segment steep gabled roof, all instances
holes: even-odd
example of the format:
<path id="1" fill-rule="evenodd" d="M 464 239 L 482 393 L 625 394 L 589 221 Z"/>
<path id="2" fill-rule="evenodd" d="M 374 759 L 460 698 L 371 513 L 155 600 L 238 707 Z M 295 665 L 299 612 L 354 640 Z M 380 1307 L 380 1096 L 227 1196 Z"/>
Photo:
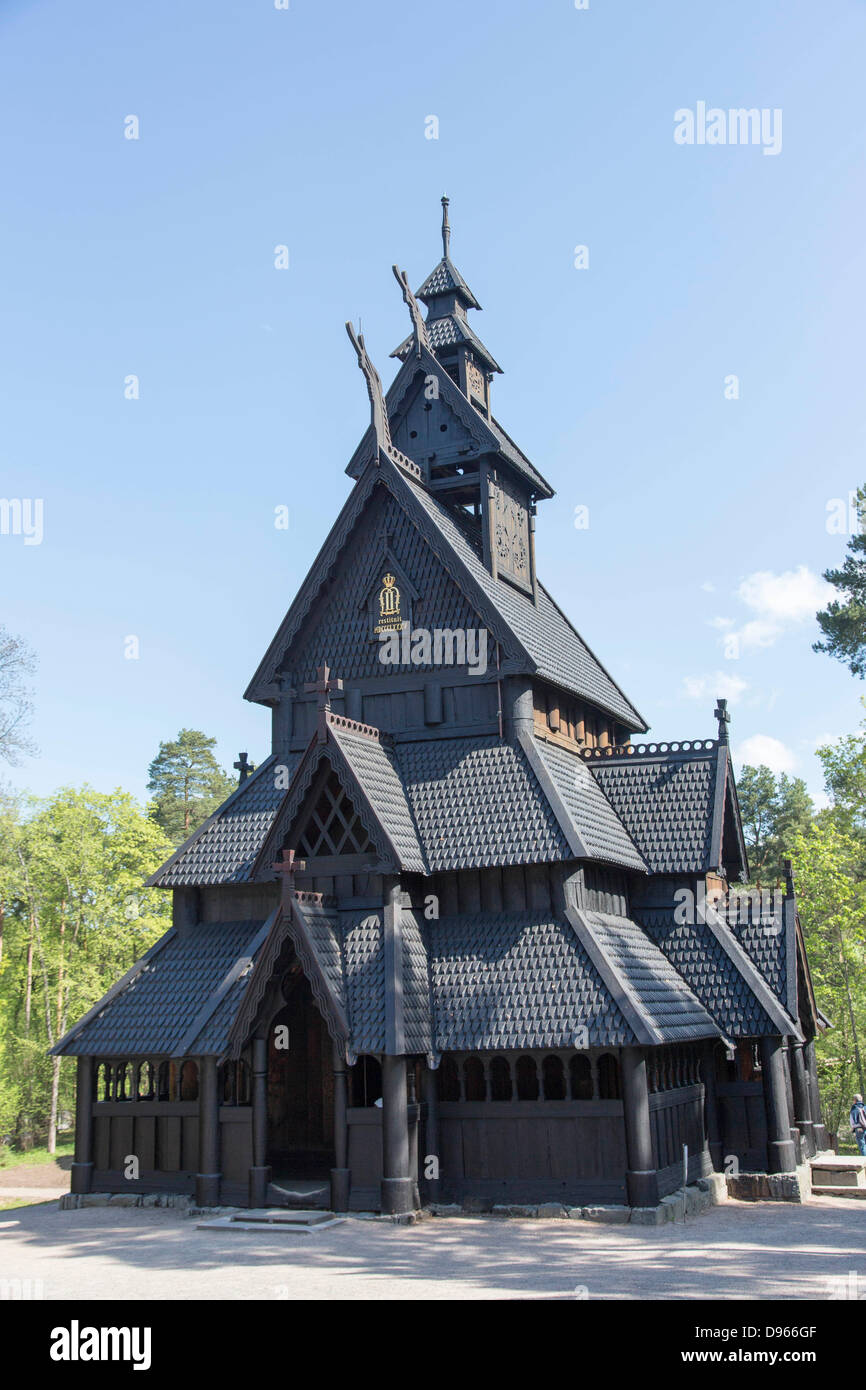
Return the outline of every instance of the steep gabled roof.
<path id="1" fill-rule="evenodd" d="M 632 905 L 635 918 L 668 958 L 725 1034 L 730 1037 L 754 1037 L 769 1034 L 800 1036 L 798 1027 L 752 959 L 720 916 L 711 910 L 701 914 L 692 913 L 693 921 L 677 920 L 684 915 L 673 906 L 663 907 Z"/>
<path id="2" fill-rule="evenodd" d="M 330 764 L 381 858 L 374 871 L 401 871 L 426 873 L 427 867 L 399 768 L 388 740 L 376 729 L 325 710 L 321 712 L 319 725 L 298 766 L 252 868 L 253 878 L 273 878 L 273 864 L 285 838 L 303 807 L 323 760 Z"/>
<path id="3" fill-rule="evenodd" d="M 342 552 L 350 532 L 359 519 L 374 487 L 379 483 L 388 488 L 433 549 L 488 628 L 506 648 L 517 649 L 526 666 L 562 688 L 584 698 L 612 715 L 631 730 L 645 730 L 645 722 L 541 585 L 537 606 L 530 597 L 489 573 L 480 555 L 480 541 L 475 545 L 450 511 L 382 453 L 370 464 L 348 500 L 270 646 L 246 692 L 246 699 L 272 699 L 274 679 L 287 651 Z"/>
<path id="4" fill-rule="evenodd" d="M 719 1036 L 719 1030 L 680 977 L 633 922 L 569 909 L 566 917 L 544 912 L 485 912 L 444 918 L 425 926 L 431 973 L 436 1046 L 439 1051 L 616 1046 L 663 1043 Z M 586 1041 L 578 1041 L 584 1029 L 589 1033 Z"/>
<path id="5" fill-rule="evenodd" d="M 399 743 L 396 748 L 407 794 L 431 872 L 567 860 L 574 855 L 522 750 L 494 735 L 437 739 Z"/>
<path id="6" fill-rule="evenodd" d="M 464 314 L 458 310 L 435 317 L 428 317 L 425 323 L 427 338 L 431 348 L 435 351 L 465 343 L 472 347 L 476 356 L 490 371 L 502 373 L 501 367 L 468 323 Z M 414 346 L 414 335 L 410 334 L 390 355 L 402 360 L 409 356 Z"/>
<path id="7" fill-rule="evenodd" d="M 385 396 L 386 409 L 394 434 L 412 398 L 412 389 L 419 377 L 425 382 L 432 376 L 436 378 L 440 396 L 477 441 L 479 452 L 498 455 L 520 475 L 527 479 L 538 498 L 551 498 L 555 491 L 494 417 L 483 414 L 463 393 L 436 357 L 423 345 L 419 358 L 414 352 L 405 354 L 403 362 Z M 376 449 L 374 430 L 370 424 L 362 437 L 345 471 L 351 477 L 359 479 Z M 405 341 L 411 345 L 411 337 Z"/>
<path id="8" fill-rule="evenodd" d="M 292 893 L 284 896 L 280 907 L 272 918 L 269 933 L 251 974 L 246 992 L 228 1031 L 226 1044 L 236 1058 L 248 1039 L 269 984 L 287 948 L 292 948 L 297 955 L 331 1037 L 337 1044 L 346 1044 L 349 1034 L 340 944 L 339 917 L 331 902 L 318 893 Z"/>
<path id="9" fill-rule="evenodd" d="M 577 857 L 590 858 L 645 873 L 646 864 L 606 797 L 580 756 L 532 735 L 520 733 L 520 742 Z"/>
<path id="10" fill-rule="evenodd" d="M 227 1042 L 226 1002 L 236 1007 L 248 980 L 248 967 L 262 945 L 270 925 L 259 920 L 198 924 L 180 932 L 171 930 L 51 1049 L 55 1055 L 125 1056 L 222 1055 Z M 215 1027 L 218 1013 L 222 1028 Z"/>
<path id="11" fill-rule="evenodd" d="M 584 759 L 654 874 L 702 873 L 725 866 L 731 879 L 748 868 L 727 745 L 714 739 L 680 743 L 639 745 L 583 750 Z"/>
<path id="12" fill-rule="evenodd" d="M 652 1045 L 718 1036 L 718 1028 L 683 978 L 639 925 L 626 917 L 567 906 L 566 914 L 581 942 L 615 997 L 624 1016 L 628 1019 L 639 1042 Z"/>
<path id="13" fill-rule="evenodd" d="M 249 881 L 252 864 L 283 797 L 286 780 L 291 777 L 300 758 L 300 754 L 289 754 L 284 761 L 286 771 L 278 781 L 276 771 L 280 761 L 272 754 L 174 853 L 147 881 L 147 886 L 174 887 L 223 883 L 239 883 Z"/>
<path id="14" fill-rule="evenodd" d="M 444 255 L 416 292 L 415 297 L 427 303 L 442 295 L 456 293 L 459 299 L 468 306 L 481 311 L 481 306 L 448 255 Z"/>

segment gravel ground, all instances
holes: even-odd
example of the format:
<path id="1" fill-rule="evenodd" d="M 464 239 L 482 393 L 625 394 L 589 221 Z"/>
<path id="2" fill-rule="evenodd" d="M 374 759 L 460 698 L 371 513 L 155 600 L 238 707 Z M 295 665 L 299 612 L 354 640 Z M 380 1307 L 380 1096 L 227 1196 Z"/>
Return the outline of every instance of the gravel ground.
<path id="1" fill-rule="evenodd" d="M 0 1214 L 0 1280 L 39 1280 L 46 1299 L 392 1299 L 694 1299 L 698 1298 L 801 1299 L 850 1297 L 852 1284 L 866 1297 L 866 1203 L 819 1197 L 807 1205 L 728 1203 L 689 1222 L 659 1228 L 602 1226 L 586 1222 L 462 1218 L 425 1220 L 412 1228 L 352 1218 L 317 1235 L 198 1231 L 194 1219 L 170 1209 L 90 1208 L 65 1212 L 45 1203 Z"/>

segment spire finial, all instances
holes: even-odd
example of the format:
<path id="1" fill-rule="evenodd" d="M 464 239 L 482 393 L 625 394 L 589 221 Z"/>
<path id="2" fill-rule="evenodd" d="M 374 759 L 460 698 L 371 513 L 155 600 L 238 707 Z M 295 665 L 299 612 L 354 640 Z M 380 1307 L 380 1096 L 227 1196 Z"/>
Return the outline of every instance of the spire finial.
<path id="1" fill-rule="evenodd" d="M 718 698 L 714 715 L 718 721 L 718 738 L 720 743 L 727 744 L 729 738 L 728 731 L 728 727 L 731 717 L 727 710 L 727 699 L 723 698 Z"/>
<path id="2" fill-rule="evenodd" d="M 441 201 L 443 210 L 442 219 L 442 231 L 443 253 L 445 258 L 449 258 L 450 244 L 450 228 L 448 216 L 449 199 L 447 195 L 443 194 Z"/>

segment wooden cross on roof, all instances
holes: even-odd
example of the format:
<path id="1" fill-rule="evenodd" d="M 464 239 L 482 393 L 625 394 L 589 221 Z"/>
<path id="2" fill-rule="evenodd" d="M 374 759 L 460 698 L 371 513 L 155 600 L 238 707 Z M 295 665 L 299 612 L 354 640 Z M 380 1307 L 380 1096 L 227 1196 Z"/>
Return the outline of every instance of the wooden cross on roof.
<path id="1" fill-rule="evenodd" d="M 343 680 L 338 678 L 331 679 L 329 666 L 324 663 L 317 670 L 318 678 L 316 682 L 307 682 L 304 686 L 305 692 L 317 694 L 318 711 L 317 742 L 325 742 L 327 738 L 327 715 L 330 710 L 330 695 L 332 690 L 340 692 L 343 688 Z"/>
<path id="2" fill-rule="evenodd" d="M 728 743 L 728 726 L 731 720 L 731 717 L 727 709 L 727 700 L 722 698 L 718 698 L 714 716 L 718 721 L 718 737 L 720 742 L 724 743 Z"/>
<path id="3" fill-rule="evenodd" d="M 248 762 L 248 753 L 244 751 L 239 753 L 239 759 L 233 763 L 233 767 L 238 770 L 239 776 L 238 780 L 240 785 L 244 782 L 247 776 L 249 776 L 252 770 Z"/>
<path id="4" fill-rule="evenodd" d="M 343 689 L 343 680 L 338 678 L 331 679 L 329 666 L 323 663 L 317 670 L 317 682 L 305 682 L 304 689 L 306 693 L 315 693 L 318 697 L 318 708 L 320 712 L 330 709 L 330 694 L 332 690 L 339 691 Z"/>
<path id="5" fill-rule="evenodd" d="M 294 849 L 282 849 L 281 858 L 271 866 L 282 878 L 284 894 L 294 891 L 294 873 L 302 873 L 306 867 L 306 860 L 297 858 Z"/>

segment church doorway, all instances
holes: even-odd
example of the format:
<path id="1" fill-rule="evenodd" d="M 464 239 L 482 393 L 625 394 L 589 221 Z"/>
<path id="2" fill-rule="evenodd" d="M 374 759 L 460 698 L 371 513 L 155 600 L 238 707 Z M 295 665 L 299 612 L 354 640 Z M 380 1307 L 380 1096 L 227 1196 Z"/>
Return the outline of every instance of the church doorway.
<path id="1" fill-rule="evenodd" d="M 275 1182 L 282 1177 L 309 1178 L 325 1177 L 335 1162 L 333 1150 L 333 1073 L 331 1040 L 299 964 L 296 960 L 281 981 L 281 994 L 285 1002 L 273 1018 L 269 1032 L 268 1077 L 268 1159 Z"/>

